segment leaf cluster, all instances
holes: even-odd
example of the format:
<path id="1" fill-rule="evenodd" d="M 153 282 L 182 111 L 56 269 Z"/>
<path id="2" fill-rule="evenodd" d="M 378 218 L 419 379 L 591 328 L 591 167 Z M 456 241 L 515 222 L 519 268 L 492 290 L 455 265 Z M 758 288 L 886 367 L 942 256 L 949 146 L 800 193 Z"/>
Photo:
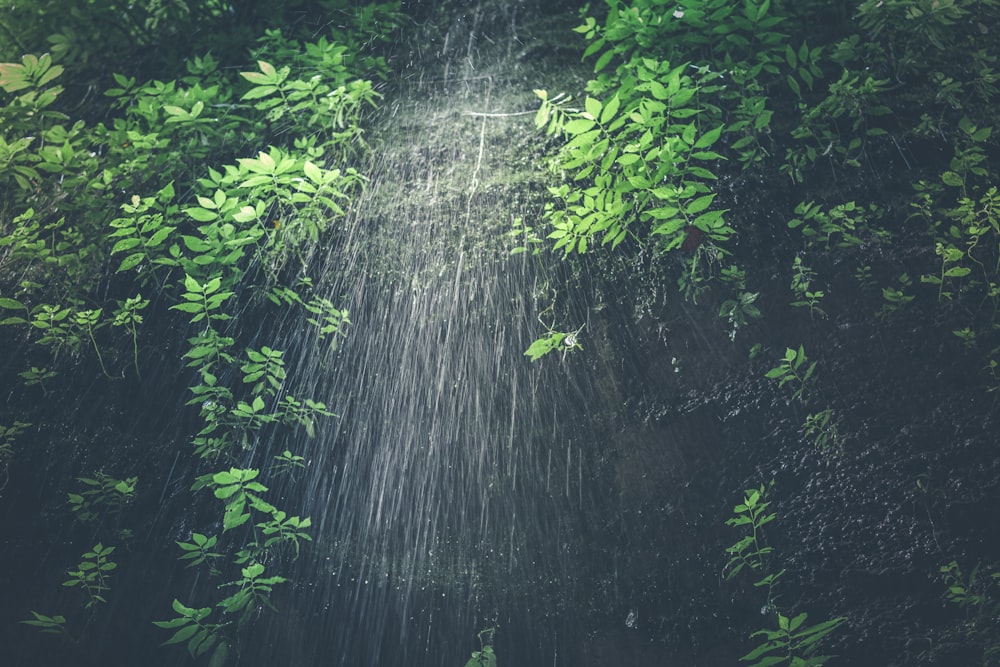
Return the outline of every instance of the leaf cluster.
<path id="1" fill-rule="evenodd" d="M 777 589 L 784 570 L 771 572 L 769 560 L 775 549 L 764 545 L 764 526 L 775 520 L 777 514 L 770 510 L 768 496 L 774 484 L 773 479 L 769 484 L 745 491 L 743 501 L 734 507 L 732 517 L 726 521 L 727 525 L 740 530 L 745 535 L 725 550 L 730 557 L 725 569 L 726 579 L 730 580 L 746 568 L 757 573 L 758 580 L 752 585 L 766 592 L 764 610 L 774 618 L 778 627 L 759 629 L 749 636 L 759 642 L 753 649 L 741 657 L 739 661 L 751 663 L 749 667 L 768 667 L 778 665 L 793 667 L 819 667 L 831 659 L 831 655 L 815 655 L 821 640 L 833 632 L 847 620 L 843 617 L 832 618 L 812 625 L 805 624 L 809 614 L 802 612 L 792 617 L 781 612 L 777 604 Z"/>
<path id="2" fill-rule="evenodd" d="M 66 622 L 65 616 L 60 615 L 48 616 L 35 611 L 31 611 L 33 618 L 26 620 L 19 621 L 20 623 L 38 628 L 41 633 L 61 635 L 66 632 L 65 626 Z"/>
<path id="3" fill-rule="evenodd" d="M 196 457 L 232 457 L 232 447 L 248 446 L 266 426 L 302 425 L 311 436 L 321 418 L 333 416 L 324 403 L 292 393 L 294 369 L 286 367 L 283 351 L 259 342 L 240 348 L 229 333 L 234 321 L 275 308 L 297 309 L 322 342 L 343 337 L 350 323 L 347 311 L 310 290 L 307 248 L 328 236 L 366 180 L 352 164 L 364 153 L 362 117 L 380 98 L 370 78 L 384 76 L 386 62 L 363 47 L 385 38 L 398 22 L 398 3 L 382 3 L 347 12 L 323 34 L 298 31 L 292 20 L 284 30 L 269 30 L 253 50 L 253 67 L 223 66 L 224 60 L 208 52 L 186 58 L 181 76 L 143 79 L 134 69 L 113 73 L 113 85 L 94 83 L 104 107 L 88 118 L 77 118 L 60 82 L 87 58 L 68 29 L 53 37 L 60 49 L 0 65 L 0 269 L 0 325 L 19 330 L 50 364 L 39 363 L 18 374 L 30 386 L 41 385 L 90 346 L 107 378 L 123 376 L 110 364 L 130 356 L 138 382 L 144 327 L 168 330 L 172 318 L 191 328 L 183 362 L 196 371 L 188 405 L 196 406 L 203 423 L 192 440 Z M 223 503 L 222 536 L 198 533 L 178 543 L 182 560 L 221 575 L 224 559 L 241 566 L 242 577 L 223 585 L 237 588 L 216 608 L 245 622 L 284 577 L 263 575 L 262 559 L 298 553 L 302 542 L 311 541 L 309 517 L 292 516 L 267 502 L 257 468 L 231 468 L 199 480 L 195 487 L 208 486 Z M 210 655 L 210 664 L 223 665 L 232 645 L 225 622 L 209 623 L 206 610 L 175 603 L 176 618 L 160 626 L 175 631 L 168 644 L 186 643 L 192 656 Z M 135 477 L 118 480 L 99 474 L 81 480 L 86 488 L 69 496 L 73 513 L 89 522 L 124 506 L 136 493 Z M 113 547 L 97 546 L 73 569 L 66 585 L 86 589 L 90 606 L 104 601 Z M 229 4 L 178 2 L 211 23 L 231 16 Z M 88 4 L 126 22 L 149 8 L 97 0 Z M 173 16 L 167 9 L 123 31 L 151 36 Z M 31 624 L 44 630 L 56 630 L 62 617 L 35 614 Z M 301 468 L 304 459 L 287 451 L 278 464 Z M 249 156 L 242 148 L 248 145 L 268 147 Z"/>
<path id="4" fill-rule="evenodd" d="M 493 645 L 494 638 L 497 628 L 493 627 L 479 631 L 478 638 L 480 642 L 480 649 L 473 651 L 469 660 L 465 663 L 465 667 L 497 667 L 497 657 Z"/>
<path id="5" fill-rule="evenodd" d="M 98 543 L 93 549 L 84 553 L 80 562 L 75 568 L 69 568 L 66 573 L 70 578 L 63 583 L 63 587 L 76 587 L 82 589 L 87 597 L 86 608 L 90 608 L 99 603 L 107 603 L 104 595 L 110 588 L 109 581 L 111 572 L 117 569 L 117 563 L 108 558 L 115 548 Z"/>
<path id="6" fill-rule="evenodd" d="M 193 659 L 212 651 L 208 665 L 212 667 L 221 667 L 227 663 L 229 652 L 229 645 L 219 632 L 226 624 L 205 623 L 205 619 L 213 612 L 211 608 L 192 608 L 186 606 L 178 600 L 174 598 L 172 607 L 177 616 L 169 620 L 152 622 L 158 627 L 174 631 L 173 635 L 161 645 L 186 643 L 188 652 Z"/>
<path id="7" fill-rule="evenodd" d="M 6 468 L 14 456 L 15 449 L 14 444 L 17 439 L 22 435 L 24 431 L 31 427 L 30 423 L 15 420 L 11 426 L 0 425 L 0 467 Z M 1 491 L 4 485 L 0 485 Z"/>
<path id="8" fill-rule="evenodd" d="M 76 479 L 84 486 L 80 493 L 68 493 L 68 501 L 72 511 L 81 522 L 88 523 L 94 523 L 103 520 L 105 513 L 119 515 L 127 504 L 133 500 L 138 482 L 138 478 L 134 476 L 122 479 L 118 479 L 99 471 L 92 477 L 81 477 Z"/>
<path id="9" fill-rule="evenodd" d="M 780 388 L 790 383 L 793 385 L 792 399 L 800 399 L 813 380 L 813 376 L 817 363 L 816 361 L 809 362 L 802 345 L 797 348 L 786 348 L 785 353 L 778 366 L 772 368 L 764 375 L 769 379 L 777 380 Z"/>

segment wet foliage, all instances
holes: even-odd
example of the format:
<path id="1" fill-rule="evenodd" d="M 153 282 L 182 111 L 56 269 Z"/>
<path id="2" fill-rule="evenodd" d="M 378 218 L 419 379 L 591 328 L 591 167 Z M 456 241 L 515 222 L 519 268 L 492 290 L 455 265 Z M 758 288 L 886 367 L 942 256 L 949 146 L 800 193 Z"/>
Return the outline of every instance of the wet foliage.
<path id="1" fill-rule="evenodd" d="M 990 665 L 998 661 L 996 396 L 1000 395 L 1000 211 L 995 183 L 998 3 L 994 0 L 866 0 L 852 3 L 702 0 L 571 3 L 139 2 L 24 3 L 0 20 L 0 338 L 6 401 L 0 407 L 0 506 L 5 524 L 0 638 L 23 664 L 543 665 L 729 664 Z"/>

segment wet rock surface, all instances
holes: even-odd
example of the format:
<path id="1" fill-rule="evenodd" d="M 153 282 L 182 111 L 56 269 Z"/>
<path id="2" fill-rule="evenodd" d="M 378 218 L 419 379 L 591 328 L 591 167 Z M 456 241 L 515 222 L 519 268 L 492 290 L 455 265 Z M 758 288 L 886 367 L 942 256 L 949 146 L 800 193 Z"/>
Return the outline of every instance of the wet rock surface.
<path id="1" fill-rule="evenodd" d="M 760 597 L 748 579 L 725 581 L 726 548 L 738 538 L 724 523 L 744 490 L 774 479 L 774 521 L 766 536 L 786 574 L 782 603 L 815 619 L 844 615 L 848 621 L 825 645 L 844 664 L 873 667 L 976 664 L 982 647 L 969 646 L 958 610 L 945 602 L 940 566 L 956 559 L 965 571 L 996 565 L 1000 536 L 994 512 L 1000 493 L 995 392 L 989 392 L 980 357 L 954 337 L 937 307 L 917 307 L 886 317 L 830 261 L 836 298 L 825 320 L 788 308 L 776 275 L 797 249 L 783 224 L 795 202 L 760 201 L 755 176 L 734 177 L 728 198 L 748 231 L 738 241 L 766 316 L 731 339 L 711 293 L 699 304 L 682 301 L 669 257 L 586 257 L 564 262 L 549 254 L 511 259 L 504 236 L 517 216 L 538 223 L 549 177 L 539 165 L 547 141 L 532 129 L 533 87 L 579 93 L 588 75 L 571 34 L 577 6 L 525 1 L 411 5 L 412 18 L 388 57 L 398 76 L 385 84 L 383 107 L 372 117 L 373 183 L 350 227 L 312 259 L 329 270 L 329 288 L 351 299 L 355 328 L 341 353 L 336 381 L 317 368 L 315 382 L 342 417 L 313 458 L 329 466 L 307 482 L 318 531 L 317 546 L 297 563 L 300 587 L 281 593 L 282 619 L 253 639 L 247 655 L 288 664 L 461 665 L 479 629 L 498 622 L 497 651 L 502 665 L 734 665 L 747 650 L 749 633 L 763 626 Z M 154 554 L 140 579 L 173 563 L 154 532 L 179 539 L 209 513 L 176 501 L 192 465 L 174 469 L 170 447 L 189 425 L 162 413 L 165 395 L 184 393 L 177 379 L 153 376 L 162 394 L 133 396 L 127 416 L 94 397 L 73 410 L 105 422 L 118 459 L 147 460 L 142 475 L 158 493 L 142 509 L 154 518 L 133 549 Z M 841 442 L 823 451 L 801 433 L 808 407 L 763 375 L 786 345 L 800 344 L 819 362 L 817 393 L 840 417 Z M 66 432 L 26 462 L 49 461 L 12 482 L 21 499 L 8 511 L 13 571 L 29 568 L 30 535 L 45 518 L 31 489 L 78 474 L 86 461 L 50 455 L 57 446 L 73 452 L 72 433 Z M 544 328 L 538 314 L 550 305 L 563 327 L 581 330 L 582 351 L 550 356 L 531 366 L 521 352 Z M 108 647 L 130 632 L 133 652 L 163 641 L 144 624 L 142 633 L 109 627 Z M 168 609 L 170 600 L 159 590 L 117 603 L 133 609 Z M 23 581 L 11 584 L 19 613 L 43 598 Z M 915 241 L 899 259 L 917 268 L 928 261 Z M 378 523 L 365 518 L 378 501 L 386 502 Z M 106 649 L 92 663 L 113 664 L 116 649 Z M 746 349 L 758 341 L 766 352 L 750 361 Z M 295 322 L 278 326 L 293 338 Z"/>

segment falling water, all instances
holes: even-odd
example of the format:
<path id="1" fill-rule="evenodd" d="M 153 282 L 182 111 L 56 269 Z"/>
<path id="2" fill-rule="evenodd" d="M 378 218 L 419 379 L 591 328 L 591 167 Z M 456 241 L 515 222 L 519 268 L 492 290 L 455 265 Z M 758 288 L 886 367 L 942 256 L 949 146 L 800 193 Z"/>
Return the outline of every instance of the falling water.
<path id="1" fill-rule="evenodd" d="M 512 255 L 505 233 L 517 218 L 537 219 L 541 204 L 528 185 L 510 186 L 515 176 L 539 178 L 530 153 L 533 142 L 530 64 L 517 57 L 518 17 L 512 8 L 491 17 L 509 23 L 503 38 L 482 33 L 483 10 L 477 8 L 458 18 L 440 43 L 441 66 L 410 71 L 392 87 L 374 124 L 371 182 L 335 239 L 314 251 L 312 261 L 323 295 L 350 311 L 353 326 L 336 351 L 309 338 L 301 323 L 286 323 L 287 348 L 298 351 L 297 375 L 305 384 L 295 392 L 326 402 L 339 416 L 319 429 L 315 438 L 273 443 L 274 454 L 286 448 L 306 457 L 309 468 L 284 490 L 285 502 L 313 520 L 315 540 L 294 563 L 296 590 L 280 602 L 285 620 L 269 639 L 276 658 L 292 659 L 292 664 L 386 665 L 455 665 L 465 660 L 479 630 L 497 625 L 510 646 L 522 646 L 523 656 L 505 654 L 505 664 L 552 664 L 559 654 L 558 605 L 571 598 L 577 515 L 584 500 L 584 461 L 579 450 L 587 415 L 565 379 L 566 367 L 554 354 L 546 364 L 530 364 L 522 351 L 545 330 L 537 319 L 539 291 L 547 276 L 531 254 Z"/>
<path id="2" fill-rule="evenodd" d="M 263 430 L 262 440 L 231 465 L 264 469 L 268 500 L 293 516 L 310 517 L 312 541 L 302 543 L 299 556 L 265 563 L 268 575 L 287 576 L 271 598 L 278 612 L 263 611 L 235 639 L 240 666 L 454 667 L 468 659 L 480 630 L 497 627 L 496 650 L 504 667 L 589 664 L 572 653 L 600 628 L 600 639 L 651 626 L 650 600 L 665 599 L 658 574 L 668 549 L 687 557 L 699 543 L 680 519 L 692 504 L 658 508 L 654 491 L 688 484 L 707 440 L 675 427 L 666 438 L 654 424 L 668 402 L 650 388 L 676 377 L 672 357 L 701 346 L 689 315 L 663 348 L 672 319 L 660 317 L 647 345 L 636 344 L 636 320 L 664 302 L 653 267 L 612 260 L 590 273 L 584 257 L 566 263 L 550 252 L 510 254 L 526 240 L 508 235 L 517 220 L 538 228 L 551 177 L 540 166 L 546 138 L 534 130 L 535 88 L 579 91 L 586 80 L 575 45 L 563 52 L 551 46 L 575 21 L 575 11 L 543 3 L 484 1 L 444 21 L 440 14 L 408 23 L 390 57 L 397 74 L 381 88 L 385 98 L 369 120 L 368 186 L 326 236 L 303 256 L 316 294 L 349 311 L 351 325 L 335 347 L 293 312 L 229 332 L 244 345 L 284 350 L 290 395 L 322 401 L 338 416 L 318 422 L 314 438 L 301 429 Z M 109 622 L 88 638 L 93 664 L 191 664 L 184 649 L 151 651 L 166 638 L 150 621 L 169 618 L 171 599 L 211 606 L 220 598 L 218 582 L 179 563 L 172 542 L 189 540 L 193 531 L 221 532 L 217 499 L 190 491 L 192 479 L 230 464 L 200 461 L 176 448 L 191 436 L 194 411 L 175 411 L 192 379 L 176 374 L 177 357 L 165 350 L 121 408 L 99 412 L 87 391 L 67 410 L 94 428 L 90 414 L 113 415 L 126 445 L 107 437 L 109 453 L 83 448 L 83 435 L 35 454 L 40 476 L 17 478 L 19 506 L 8 514 L 18 520 L 38 513 L 31 503 L 51 482 L 90 473 L 90 460 L 110 460 L 150 488 L 133 510 L 144 518 L 117 571 Z M 12 609 L 61 610 L 60 575 L 92 535 L 77 527 L 30 532 L 30 527 L 16 531 L 13 573 L 32 572 L 15 583 Z M 532 364 L 523 351 L 549 327 L 578 332 L 584 351 L 559 350 Z M 287 476 L 269 475 L 269 461 L 287 448 L 309 464 Z M 650 290 L 634 290 L 633 275 L 652 276 Z M 38 644 L 22 643 L 19 653 L 32 661 Z M 698 453 L 672 452 L 674 439 Z M 160 332 L 184 341 L 192 331 Z M 674 520 L 655 541 L 648 535 Z M 52 647 L 76 657 L 74 646 Z"/>
<path id="3" fill-rule="evenodd" d="M 777 479 L 776 520 L 766 539 L 785 560 L 788 604 L 809 608 L 810 620 L 844 613 L 852 626 L 829 649 L 850 664 L 971 664 L 969 626 L 961 613 L 945 616 L 940 566 L 954 557 L 985 574 L 1000 552 L 993 509 L 999 497 L 994 388 L 983 392 L 981 357 L 958 355 L 949 322 L 924 305 L 885 320 L 850 280 L 836 282 L 846 306 L 824 326 L 779 305 L 745 337 L 730 340 L 710 291 L 699 304 L 686 303 L 675 289 L 677 257 L 647 248 L 561 260 L 551 252 L 511 254 L 514 221 L 538 228 L 549 178 L 537 165 L 546 138 L 533 130 L 534 87 L 580 94 L 592 72 L 579 70 L 579 43 L 554 48 L 576 19 L 576 9 L 541 0 L 481 0 L 447 17 L 440 7 L 417 7 L 391 52 L 394 76 L 380 88 L 386 97 L 369 120 L 369 184 L 342 219 L 304 257 L 317 294 L 350 311 L 352 326 L 335 348 L 299 315 L 234 326 L 235 349 L 265 345 L 285 351 L 291 395 L 323 401 L 338 416 L 318 422 L 314 438 L 297 429 L 261 429 L 261 439 L 235 461 L 199 461 L 185 444 L 199 427 L 195 408 L 180 409 L 194 380 L 177 369 L 188 331 L 168 316 L 142 335 L 142 381 L 107 382 L 83 355 L 58 400 L 14 382 L 6 401 L 18 407 L 39 399 L 37 433 L 0 480 L 2 665 L 196 665 L 182 646 L 157 647 L 169 636 L 151 622 L 169 618 L 171 600 L 213 608 L 231 589 L 201 568 L 185 568 L 174 545 L 198 531 L 222 536 L 218 499 L 190 491 L 194 478 L 229 465 L 262 469 L 269 503 L 313 522 L 299 556 L 268 554 L 267 574 L 289 577 L 270 597 L 277 611 L 253 609 L 251 624 L 227 627 L 240 667 L 459 667 L 478 646 L 477 631 L 497 626 L 496 649 L 502 667 L 737 664 L 763 619 L 750 583 L 724 582 L 725 549 L 735 538 L 725 524 L 742 489 Z M 62 581 L 100 531 L 69 516 L 64 498 L 104 465 L 106 474 L 141 479 L 135 502 L 115 518 L 117 567 L 105 608 L 82 610 Z M 800 336 L 819 359 L 835 407 L 845 415 L 847 446 L 833 453 L 802 439 L 803 406 L 766 378 L 768 359 Z M 731 194 L 733 221 L 762 301 L 780 302 L 778 262 L 795 254 L 782 217 L 796 201 L 767 201 L 752 172 Z M 561 349 L 532 364 L 522 352 L 549 327 L 580 332 L 583 353 Z M 34 612 L 70 616 L 66 638 L 29 633 L 20 622 Z M 309 464 L 287 476 L 273 475 L 268 463 L 287 448 Z M 25 337 L 4 358 L 10 379 L 32 357 Z M 912 262 L 925 251 L 907 244 Z"/>

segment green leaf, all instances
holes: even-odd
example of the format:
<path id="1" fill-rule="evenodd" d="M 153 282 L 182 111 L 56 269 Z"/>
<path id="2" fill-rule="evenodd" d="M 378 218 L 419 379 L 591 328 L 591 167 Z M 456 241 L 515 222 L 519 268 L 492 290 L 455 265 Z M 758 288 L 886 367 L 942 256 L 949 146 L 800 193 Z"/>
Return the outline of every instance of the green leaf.
<path id="1" fill-rule="evenodd" d="M 39 88 L 50 82 L 62 74 L 64 70 L 63 66 L 59 65 L 54 65 L 39 78 L 37 85 Z"/>
<path id="2" fill-rule="evenodd" d="M 267 77 L 277 78 L 277 72 L 273 65 L 265 61 L 261 60 L 257 62 L 259 68 Z"/>
<path id="3" fill-rule="evenodd" d="M 649 83 L 649 89 L 655 99 L 660 100 L 665 100 L 669 98 L 670 94 L 665 86 L 660 82 L 652 79 Z"/>
<path id="4" fill-rule="evenodd" d="M 786 44 L 785 57 L 786 61 L 791 68 L 796 68 L 798 63 L 798 59 L 795 50 L 793 50 L 790 44 Z"/>
<path id="5" fill-rule="evenodd" d="M 208 663 L 208 667 L 224 667 L 228 659 L 228 655 L 229 649 L 228 644 L 223 641 L 218 644 L 213 652 L 211 657 Z"/>
<path id="6" fill-rule="evenodd" d="M 163 646 L 181 643 L 192 637 L 199 629 L 198 625 L 193 623 L 177 631 L 173 636 L 162 644 Z"/>
<path id="7" fill-rule="evenodd" d="M 241 491 L 241 487 L 237 484 L 234 485 L 222 486 L 216 489 L 213 493 L 215 497 L 221 500 L 226 500 L 235 496 Z M 237 496 L 237 499 L 230 502 L 232 503 L 241 502 Z"/>
<path id="8" fill-rule="evenodd" d="M 617 113 L 620 107 L 620 99 L 618 94 L 615 94 L 604 107 L 600 117 L 600 123 L 604 125 L 608 124 L 614 117 Z"/>
<path id="9" fill-rule="evenodd" d="M 303 172 L 308 178 L 318 185 L 322 184 L 323 180 L 322 170 L 313 163 L 307 160 L 303 166 Z"/>
<path id="10" fill-rule="evenodd" d="M 758 23 L 766 14 L 769 8 L 770 4 L 770 0 L 764 0 L 761 4 L 757 9 L 756 14 L 753 20 Z"/>
<path id="11" fill-rule="evenodd" d="M 594 68 L 595 73 L 599 72 L 605 68 L 614 56 L 615 54 L 614 49 L 610 49 L 601 54 L 601 55 L 596 62 Z"/>
<path id="12" fill-rule="evenodd" d="M 523 354 L 529 357 L 531 361 L 535 361 L 559 346 L 566 334 L 560 333 L 553 333 L 545 337 L 535 340 Z"/>
<path id="13" fill-rule="evenodd" d="M 244 578 L 250 579 L 254 579 L 264 572 L 265 566 L 259 563 L 253 563 L 242 569 L 242 574 Z"/>
<path id="14" fill-rule="evenodd" d="M 129 250 L 141 244 L 141 239 L 130 237 L 119 240 L 111 249 L 111 254 L 115 254 L 122 251 Z"/>
<path id="15" fill-rule="evenodd" d="M 224 531 L 228 531 L 243 525 L 250 519 L 250 514 L 246 513 L 242 513 L 242 510 L 231 510 L 228 506 L 224 514 L 224 524 L 223 522 Z"/>
<path id="16" fill-rule="evenodd" d="M 685 144 L 692 145 L 695 143 L 696 132 L 696 128 L 694 124 L 690 124 L 685 126 L 681 134 L 681 138 Z"/>
<path id="17" fill-rule="evenodd" d="M 941 174 L 941 179 L 946 185 L 958 187 L 963 185 L 963 180 L 960 175 L 952 171 L 946 171 Z"/>
<path id="18" fill-rule="evenodd" d="M 169 308 L 171 309 L 194 314 L 195 313 L 199 313 L 203 311 L 203 305 L 199 303 L 188 302 L 186 303 L 175 304 Z"/>
<path id="19" fill-rule="evenodd" d="M 259 72 L 240 72 L 240 75 L 245 79 L 256 85 L 260 85 L 272 83 L 272 79 L 266 75 Z"/>
<path id="20" fill-rule="evenodd" d="M 218 214 L 214 211 L 210 211 L 200 207 L 192 207 L 184 210 L 184 212 L 197 221 L 202 222 L 207 222 L 215 220 L 218 218 Z"/>
<path id="21" fill-rule="evenodd" d="M 208 209 L 220 209 L 227 199 L 226 194 L 221 190 L 217 190 L 211 199 L 199 196 L 196 198 L 201 206 Z"/>
<path id="22" fill-rule="evenodd" d="M 801 98 L 802 96 L 801 88 L 799 84 L 793 75 L 789 74 L 786 79 L 789 87 L 797 97 Z"/>
<path id="23" fill-rule="evenodd" d="M 151 236 L 147 242 L 147 246 L 152 247 L 156 247 L 162 244 L 175 229 L 174 227 L 161 227 Z"/>
<path id="24" fill-rule="evenodd" d="M 261 370 L 253 373 L 249 373 L 243 378 L 244 383 L 252 383 L 256 381 L 261 378 L 265 374 L 265 370 Z"/>
<path id="25" fill-rule="evenodd" d="M 687 172 L 692 175 L 707 180 L 717 180 L 718 177 L 710 171 L 701 167 L 692 165 L 687 167 Z"/>
<path id="26" fill-rule="evenodd" d="M 214 484 L 221 485 L 228 485 L 237 484 L 241 481 L 241 477 L 238 477 L 231 472 L 221 471 L 220 472 L 213 474 L 211 479 Z"/>
<path id="27" fill-rule="evenodd" d="M 572 135 L 579 135 L 592 129 L 595 125 L 595 121 L 584 118 L 580 118 L 569 122 L 563 128 L 566 133 Z"/>
<path id="28" fill-rule="evenodd" d="M 25 306 L 20 302 L 14 299 L 5 297 L 0 297 L 0 308 L 15 310 L 27 310 L 26 306 Z"/>
<path id="29" fill-rule="evenodd" d="M 273 176 L 260 174 L 249 178 L 240 183 L 238 187 L 245 188 L 254 188 L 260 185 L 269 184 L 273 182 Z"/>
<path id="30" fill-rule="evenodd" d="M 243 100 L 251 100 L 263 98 L 279 91 L 279 87 L 272 85 L 256 85 L 240 97 Z M 257 73 L 241 73 L 241 75 L 254 83 L 261 83 L 265 81 L 264 77 Z M 260 81 L 255 81 L 250 77 L 260 77 Z"/>
<path id="31" fill-rule="evenodd" d="M 203 253 L 212 249 L 211 245 L 202 239 L 188 235 L 182 235 L 183 242 L 187 249 L 195 253 Z"/>
<path id="32" fill-rule="evenodd" d="M 715 194 L 709 194 L 692 200 L 685 208 L 685 212 L 690 215 L 697 213 L 707 208 L 711 205 L 712 201 L 714 200 Z"/>
<path id="33" fill-rule="evenodd" d="M 210 637 L 210 633 L 208 629 L 204 628 L 200 628 L 199 632 L 190 640 L 187 647 L 190 655 L 197 656 L 205 652 L 200 649 L 203 642 Z M 209 640 L 209 645 L 214 642 L 214 638 Z"/>
<path id="34" fill-rule="evenodd" d="M 698 149 L 710 147 L 712 145 L 718 140 L 724 127 L 720 125 L 714 129 L 710 130 L 701 136 L 694 145 L 693 148 Z"/>
<path id="35" fill-rule="evenodd" d="M 237 212 L 232 215 L 232 219 L 237 222 L 244 223 L 254 220 L 258 217 L 255 209 L 251 206 L 245 205 Z"/>
<path id="36" fill-rule="evenodd" d="M 750 661 L 763 654 L 772 651 L 777 650 L 778 646 L 772 642 L 768 642 L 740 658 L 741 661 Z M 749 667 L 771 667 L 775 665 L 781 665 L 787 663 L 787 658 L 783 656 L 769 656 L 763 658 Z"/>

